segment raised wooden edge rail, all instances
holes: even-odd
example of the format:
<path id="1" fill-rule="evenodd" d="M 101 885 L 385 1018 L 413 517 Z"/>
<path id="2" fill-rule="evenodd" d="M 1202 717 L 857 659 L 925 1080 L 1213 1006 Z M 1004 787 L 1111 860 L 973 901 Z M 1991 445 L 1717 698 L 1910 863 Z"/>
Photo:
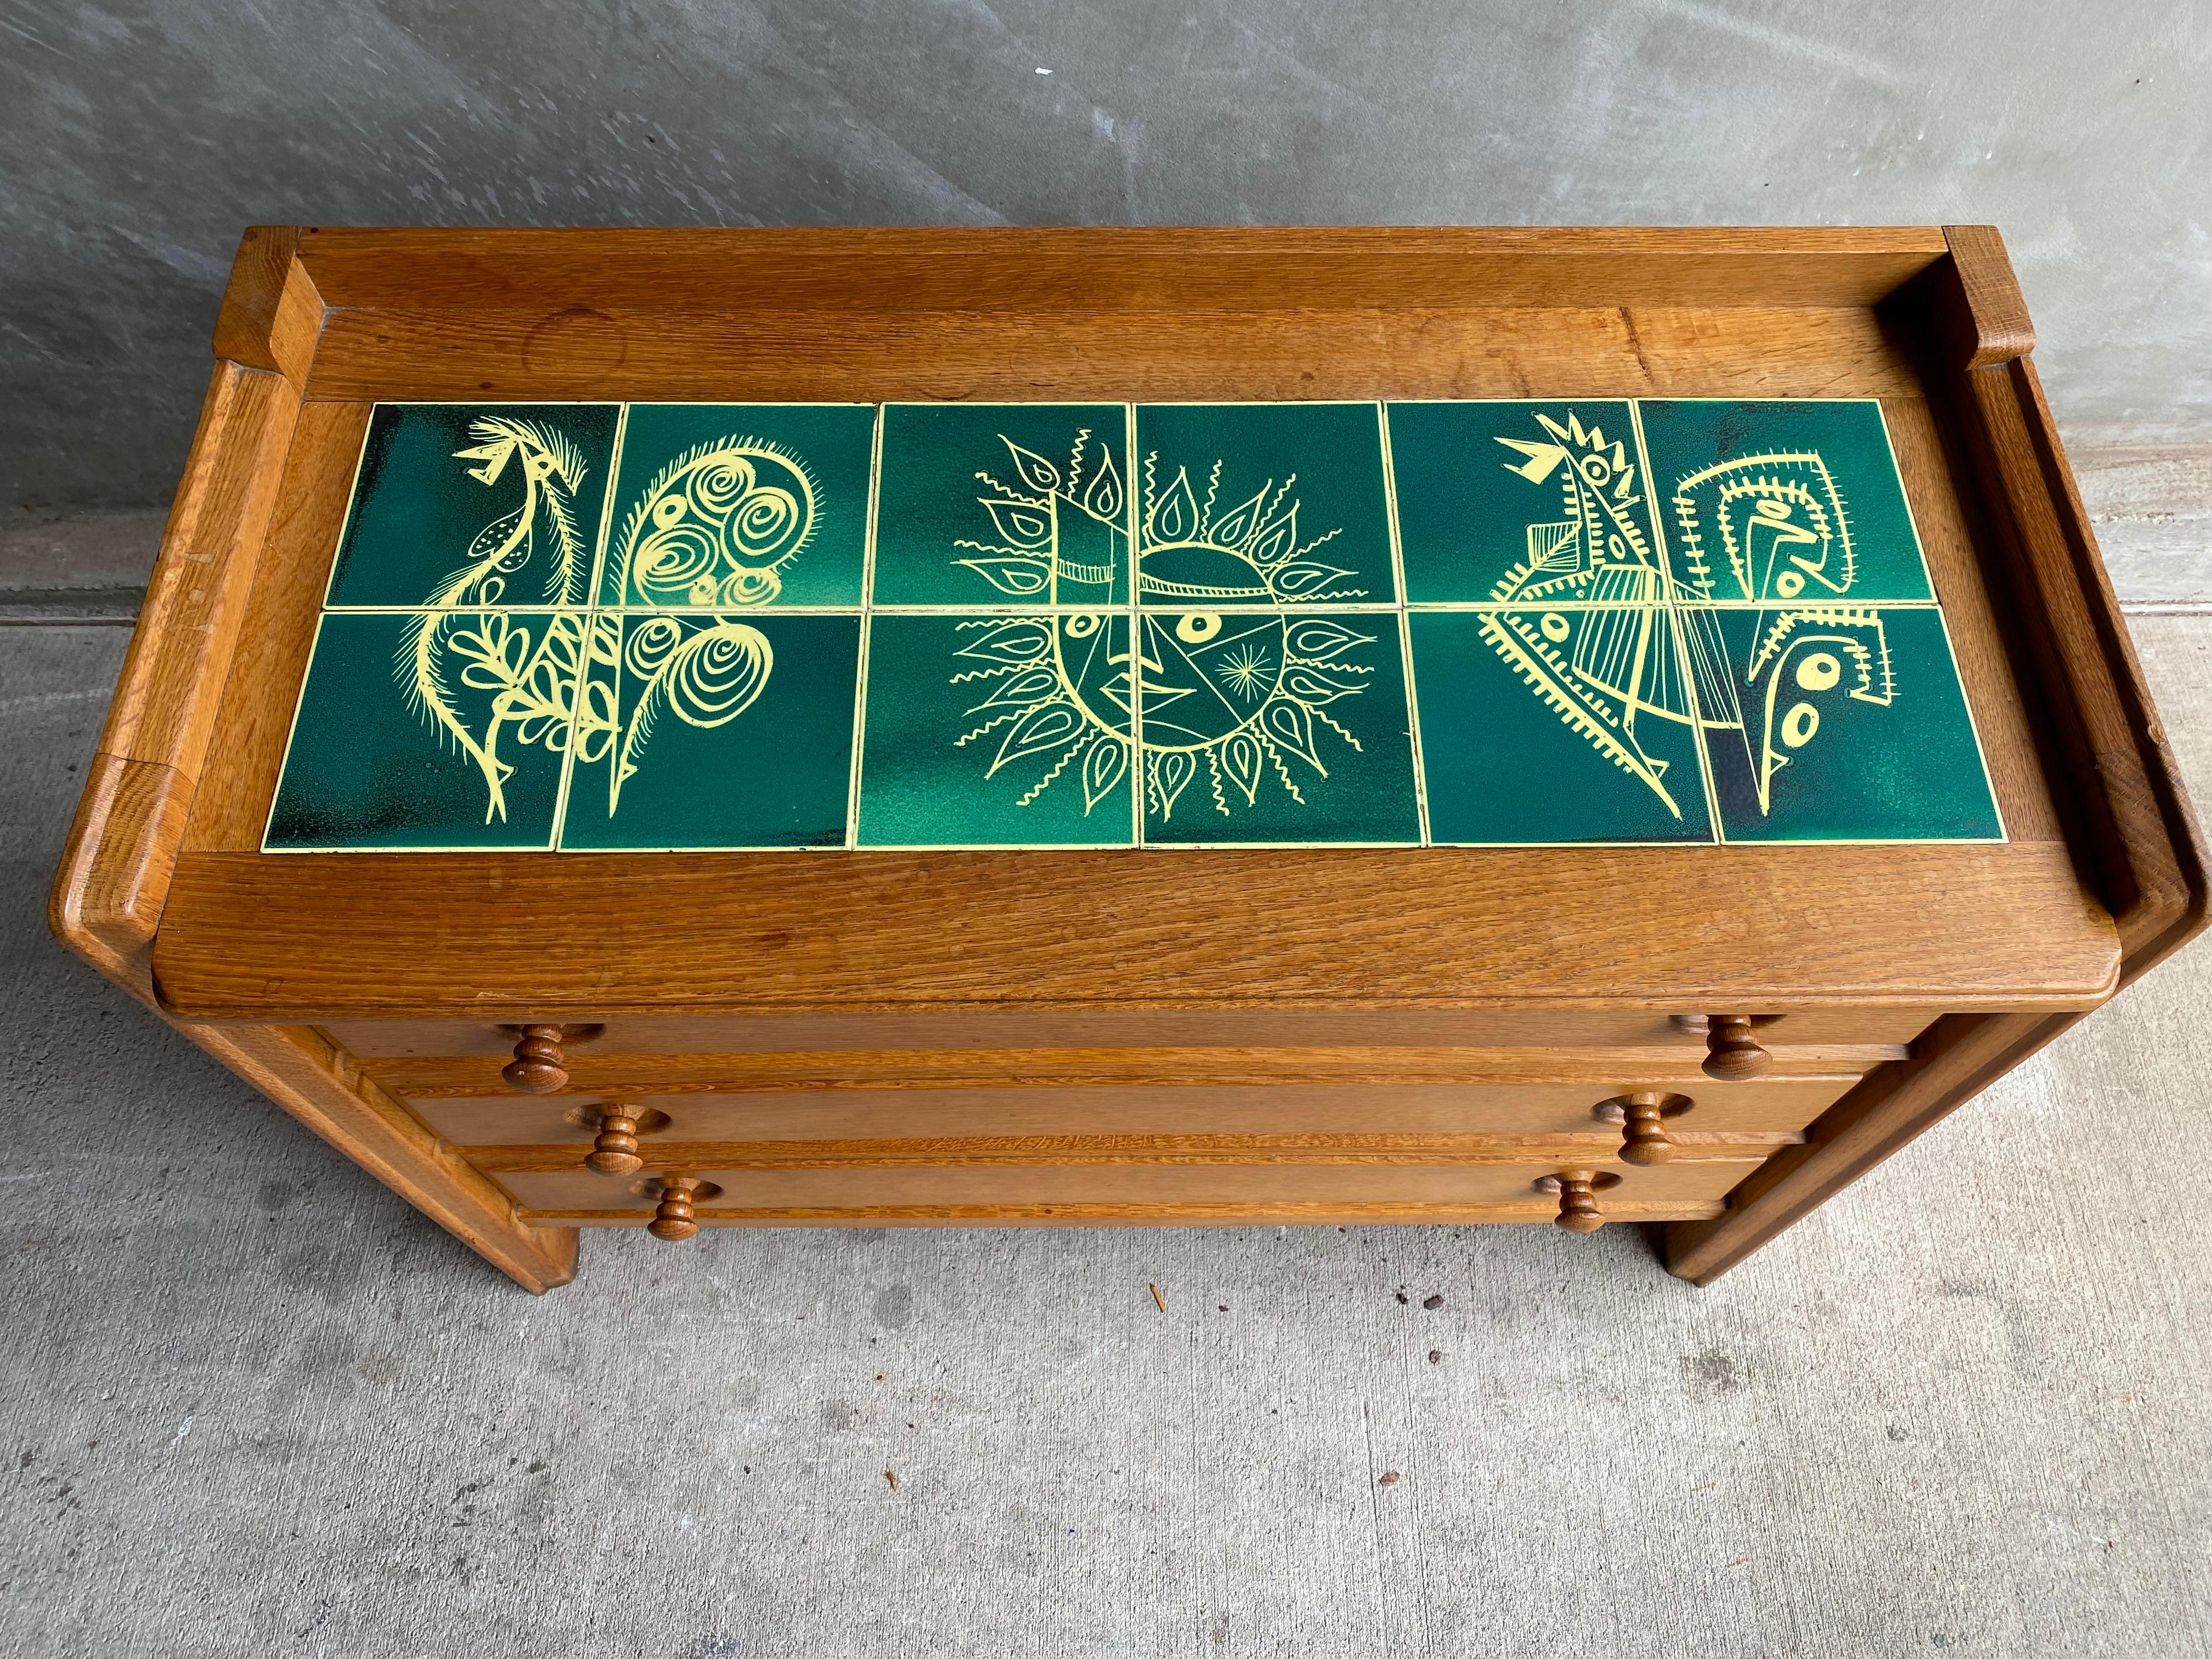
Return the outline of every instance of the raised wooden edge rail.
<path id="1" fill-rule="evenodd" d="M 2024 300 L 1997 231 L 1987 226 L 1948 227 L 1950 260 L 1926 272 L 1941 328 L 1928 345 L 1930 389 L 1948 398 L 2002 568 L 1990 572 L 1992 596 L 2011 606 L 2010 631 L 2030 659 L 2021 682 L 2057 769 L 2079 784 L 2062 795 L 2076 861 L 2114 917 L 2122 945 L 2121 986 L 2132 982 L 2206 926 L 2205 849 L 2028 354 L 2034 343 Z M 1671 1272 L 1706 1284 L 1916 1137 L 2080 1018 L 2081 1015 L 1959 1014 L 1943 1016 L 1915 1043 L 1907 1060 L 1882 1066 L 1810 1126 L 1806 1146 L 1778 1152 L 1731 1194 L 1722 1218 L 1668 1226 L 1665 1254 Z M 1901 294 L 1891 305 L 1901 313 L 1912 297 Z"/>
<path id="2" fill-rule="evenodd" d="M 1388 252 L 1389 304 L 1463 292 L 1476 280 L 1496 303 L 1877 304 L 1909 335 L 1928 313 L 1942 320 L 1927 380 L 1950 404 L 2002 570 L 1990 583 L 2034 672 L 2021 677 L 2052 759 L 2087 784 L 2069 804 L 2075 859 L 2118 921 L 2127 983 L 2202 929 L 2207 918 L 2203 849 L 2030 362 L 2033 332 L 1999 236 L 1987 226 L 1942 230 L 1520 230 L 1467 231 L 1006 232 L 1030 260 L 1051 265 L 1066 303 L 1107 307 L 1248 301 L 1256 283 L 1275 303 L 1296 303 L 1304 283 Z M 216 366 L 185 473 L 52 894 L 49 921 L 62 941 L 155 1012 L 151 952 L 294 426 L 327 319 L 338 307 L 546 307 L 555 297 L 518 252 L 554 252 L 562 232 L 358 232 L 263 226 L 246 232 L 215 331 Z M 311 1029 L 170 1022 L 526 1287 L 538 1292 L 574 1277 L 576 1227 L 536 1224 L 500 1188 Z M 1706 1283 L 1909 1140 L 2080 1016 L 1950 1014 L 1937 1021 L 1905 1060 L 1884 1065 L 1735 1190 L 1718 1218 L 1669 1224 L 1666 1254 L 1673 1272 Z M 974 259 L 929 260 L 930 240 L 963 233 L 857 231 L 781 234 L 784 286 L 800 295 L 809 256 L 898 249 L 915 255 L 873 289 L 857 283 L 848 303 L 985 305 Z M 639 291 L 638 258 L 670 268 L 655 303 L 673 310 L 714 303 L 700 254 L 740 232 L 613 233 L 626 257 L 575 264 L 560 304 L 614 304 Z M 1177 236 L 1205 239 L 1215 294 L 1190 295 L 1188 272 L 1163 258 Z M 1111 277 L 1095 255 L 1103 235 L 1132 251 L 1129 276 Z"/>
<path id="3" fill-rule="evenodd" d="M 322 300 L 297 257 L 299 230 L 256 227 L 244 235 L 216 328 L 216 362 L 197 432 L 49 903 L 52 930 L 68 946 L 159 1015 L 150 973 L 150 955 L 275 497 L 324 313 Z M 307 1028 L 207 1025 L 172 1019 L 171 1024 L 526 1288 L 539 1292 L 574 1278 L 577 1231 L 528 1224 L 499 1187 L 451 1150 L 329 1042 Z"/>

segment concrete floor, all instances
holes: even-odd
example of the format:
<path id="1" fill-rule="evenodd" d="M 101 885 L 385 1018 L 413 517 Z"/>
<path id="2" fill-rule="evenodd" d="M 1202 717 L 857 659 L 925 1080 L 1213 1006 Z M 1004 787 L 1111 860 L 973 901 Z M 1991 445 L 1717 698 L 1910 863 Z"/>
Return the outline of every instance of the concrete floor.
<path id="1" fill-rule="evenodd" d="M 112 626 L 0 629 L 0 702 L 15 738 L 0 751 L 0 963 L 4 963 L 0 1314 L 0 1650 L 21 1655 L 707 1656 L 1412 1654 L 2203 1656 L 2212 1643 L 2212 1207 L 2204 1201 L 2212 948 L 2181 958 L 1711 1290 L 1668 1279 L 1636 1231 L 1469 1230 L 723 1233 L 673 1249 L 635 1235 L 587 1235 L 581 1282 L 538 1301 L 520 1293 L 52 945 L 41 920 L 46 890 L 126 635 Z M 2212 617 L 2154 617 L 2135 631 L 2202 798 L 2212 799 Z"/>

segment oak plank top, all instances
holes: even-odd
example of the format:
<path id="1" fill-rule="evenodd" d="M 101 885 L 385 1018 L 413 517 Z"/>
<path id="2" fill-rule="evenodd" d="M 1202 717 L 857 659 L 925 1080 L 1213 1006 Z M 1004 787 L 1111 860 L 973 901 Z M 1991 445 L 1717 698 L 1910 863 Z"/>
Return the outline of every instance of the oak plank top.
<path id="1" fill-rule="evenodd" d="M 1873 307 L 1944 255 L 1942 233 L 1486 234 L 1154 233 L 1106 242 L 1083 233 L 1015 233 L 997 262 L 872 232 L 737 240 L 636 232 L 625 240 L 305 231 L 299 251 L 329 311 L 153 960 L 163 1006 L 190 1019 L 503 1018 L 801 1010 L 1493 1006 L 2084 1008 L 2110 994 L 2119 958 L 2111 918 L 2078 877 L 1983 573 L 1979 529 L 1942 406 L 1923 392 L 1917 349 Z M 1111 402 L 1589 397 L 1877 398 L 1976 728 L 2002 836 L 1938 844 L 1109 850 L 562 853 L 264 854 L 260 852 L 372 399 Z"/>

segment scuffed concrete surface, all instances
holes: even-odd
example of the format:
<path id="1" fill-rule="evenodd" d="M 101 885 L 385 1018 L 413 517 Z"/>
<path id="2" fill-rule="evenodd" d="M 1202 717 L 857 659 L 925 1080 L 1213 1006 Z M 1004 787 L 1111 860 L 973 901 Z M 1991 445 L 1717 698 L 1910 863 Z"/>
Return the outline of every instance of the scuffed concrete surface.
<path id="1" fill-rule="evenodd" d="M 21 0 L 0 21 L 0 502 L 44 507 L 153 505 L 167 500 L 194 423 L 217 295 L 245 224 L 1877 223 L 1994 222 L 2005 230 L 2041 333 L 2038 359 L 2072 447 L 2212 445 L 2212 9 L 2182 0 L 2112 0 L 2088 17 L 2070 0 L 1807 8 L 1781 0 L 1654 0 L 1586 9 L 1409 0 L 1346 8 L 1297 0 L 1146 0 L 1106 7 L 772 1 L 542 8 L 335 0 L 312 9 Z M 2200 546 L 2190 574 L 2136 597 L 2212 596 L 2212 567 Z"/>
<path id="2" fill-rule="evenodd" d="M 578 1285 L 530 1299 L 70 958 L 44 936 L 43 897 L 125 639 L 117 628 L 0 630 L 0 933 L 7 1134 L 0 1173 L 0 1650 L 28 1656 L 411 1656 L 1346 1655 L 2203 1655 L 2212 1637 L 2212 1218 L 2201 1182 L 2212 955 L 2182 957 L 1711 1289 L 1669 1280 L 1632 1228 L 1572 1239 L 1551 1229 L 718 1233 L 673 1249 L 638 1236 L 588 1235 Z M 2163 617 L 2135 629 L 2185 763 L 2212 793 L 2212 625 Z"/>

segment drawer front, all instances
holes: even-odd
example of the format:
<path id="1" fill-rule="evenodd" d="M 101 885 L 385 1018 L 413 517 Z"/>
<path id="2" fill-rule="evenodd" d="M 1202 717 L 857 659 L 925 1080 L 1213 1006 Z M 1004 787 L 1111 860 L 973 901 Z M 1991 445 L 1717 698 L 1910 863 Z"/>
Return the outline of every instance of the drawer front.
<path id="1" fill-rule="evenodd" d="M 862 1050 L 1201 1048 L 1654 1048 L 1699 1055 L 1704 1039 L 1674 1026 L 1668 1012 L 1627 1010 L 1388 1011 L 1256 1009 L 1233 1011 L 1080 1011 L 1052 1013 L 998 1012 L 630 1018 L 605 1022 L 575 1054 L 635 1054 L 826 1053 Z M 1936 1014 L 1923 1008 L 1855 1007 L 1792 1012 L 1759 1026 L 1760 1041 L 1779 1053 L 1900 1048 L 1926 1029 Z M 325 1028 L 336 1045 L 359 1057 L 507 1056 L 516 1039 L 513 1027 L 463 1022 L 343 1022 Z"/>
<path id="2" fill-rule="evenodd" d="M 1608 1219 L 1692 1219 L 1718 1213 L 1724 1197 L 1758 1163 L 1740 1158 L 1697 1160 L 1651 1168 L 1540 1162 L 1421 1166 L 1277 1164 L 1110 1165 L 1036 1163 L 1016 1166 L 784 1168 L 708 1167 L 694 1171 L 718 1189 L 697 1201 L 696 1219 L 705 1224 L 894 1224 L 1109 1222 L 1170 1224 L 1204 1221 L 1321 1220 L 1332 1214 L 1378 1220 L 1550 1221 L 1559 1202 L 1535 1183 L 1560 1167 L 1598 1168 L 1622 1177 L 1600 1197 Z M 628 1181 L 577 1171 L 505 1172 L 494 1176 L 532 1218 L 607 1225 L 645 1225 L 654 1215 L 654 1190 L 650 1178 Z"/>
<path id="3" fill-rule="evenodd" d="M 625 1054 L 570 1048 L 552 1097 L 592 1100 L 668 1095 L 728 1095 L 894 1090 L 920 1093 L 974 1089 L 1206 1091 L 1225 1088 L 1409 1088 L 1556 1084 L 1607 1094 L 1621 1089 L 1662 1086 L 1688 1093 L 1739 1086 L 1712 1082 L 1701 1069 L 1705 1049 L 1322 1048 L 1277 1048 Z M 502 1055 L 364 1057 L 361 1068 L 386 1089 L 411 1102 L 495 1097 L 514 1093 L 501 1079 Z M 1883 1059 L 1902 1057 L 1902 1048 L 1878 1048 L 1849 1060 L 1816 1059 L 1779 1049 L 1760 1081 L 1851 1079 Z"/>
<path id="4" fill-rule="evenodd" d="M 813 1090 L 621 1094 L 621 1103 L 665 1118 L 642 1138 L 659 1141 L 802 1141 L 1139 1134 L 1556 1134 L 1619 1139 L 1593 1109 L 1623 1092 L 1664 1085 L 1694 1104 L 1668 1120 L 1670 1134 L 1686 1146 L 1713 1136 L 1743 1138 L 1801 1130 L 1857 1082 L 1855 1073 L 1723 1085 L 1624 1073 L 1601 1082 L 1382 1086 L 1353 1085 Z M 469 1150 L 525 1146 L 586 1148 L 595 1135 L 601 1095 L 533 1097 L 507 1093 L 494 1097 L 408 1097 L 414 1111 L 443 1139 Z"/>

